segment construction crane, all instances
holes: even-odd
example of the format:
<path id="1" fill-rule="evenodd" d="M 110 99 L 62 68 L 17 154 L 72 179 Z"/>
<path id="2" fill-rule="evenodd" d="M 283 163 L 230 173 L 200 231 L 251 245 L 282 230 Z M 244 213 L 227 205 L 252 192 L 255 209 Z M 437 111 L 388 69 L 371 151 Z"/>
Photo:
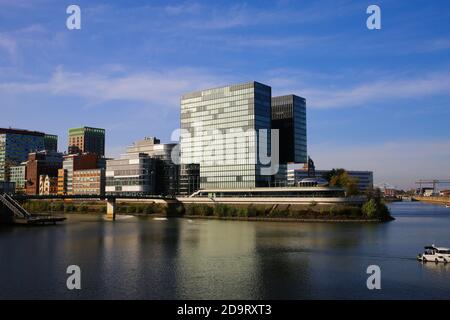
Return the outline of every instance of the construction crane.
<path id="1" fill-rule="evenodd" d="M 450 180 L 438 180 L 436 179 L 432 180 L 419 180 L 414 183 L 419 185 L 419 192 L 423 191 L 422 190 L 422 186 L 423 184 L 427 185 L 432 184 L 433 186 L 433 193 L 437 192 L 436 191 L 436 185 L 443 184 L 450 184 Z"/>

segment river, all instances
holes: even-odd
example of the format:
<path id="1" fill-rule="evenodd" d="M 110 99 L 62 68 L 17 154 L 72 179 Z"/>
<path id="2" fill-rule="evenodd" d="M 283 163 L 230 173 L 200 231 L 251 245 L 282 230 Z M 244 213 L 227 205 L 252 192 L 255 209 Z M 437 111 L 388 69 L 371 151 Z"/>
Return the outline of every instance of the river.
<path id="1" fill-rule="evenodd" d="M 450 264 L 420 263 L 414 259 L 426 244 L 450 246 L 450 209 L 436 205 L 412 202 L 390 204 L 395 221 L 381 224 L 361 223 L 294 223 L 172 219 L 162 222 L 149 217 L 119 216 L 116 222 L 105 221 L 101 216 L 90 214 L 70 214 L 67 221 L 59 225 L 40 227 L 0 226 L 0 299 L 22 298 L 37 299 L 332 299 L 450 299 Z M 68 265 L 78 265 L 81 270 L 81 290 L 68 290 L 66 286 Z M 366 281 L 369 276 L 366 272 L 369 265 L 378 265 L 381 271 L 381 290 L 367 290 Z"/>

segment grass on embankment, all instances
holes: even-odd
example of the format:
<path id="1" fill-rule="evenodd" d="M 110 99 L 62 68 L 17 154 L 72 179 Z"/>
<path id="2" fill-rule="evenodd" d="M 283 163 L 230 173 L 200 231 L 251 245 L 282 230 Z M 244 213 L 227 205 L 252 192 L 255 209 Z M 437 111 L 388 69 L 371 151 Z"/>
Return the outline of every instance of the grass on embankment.
<path id="1" fill-rule="evenodd" d="M 388 221 L 393 219 L 390 215 L 388 208 L 383 204 L 376 204 L 369 201 L 362 206 L 340 205 L 317 205 L 319 204 L 284 206 L 281 208 L 269 206 L 255 205 L 237 205 L 217 204 L 213 205 L 201 204 L 188 204 L 184 206 L 184 215 L 191 217 L 205 217 L 228 218 L 260 218 L 269 220 L 272 219 L 280 220 L 284 219 L 295 220 L 340 220 L 353 220 Z"/>
<path id="2" fill-rule="evenodd" d="M 106 213 L 106 203 L 103 201 L 90 201 L 92 202 L 74 201 L 67 202 L 61 201 L 28 201 L 23 204 L 23 207 L 31 213 L 99 213 L 103 214 Z M 153 203 L 118 203 L 116 209 L 118 214 L 167 214 L 167 209 L 165 205 Z"/>
<path id="3" fill-rule="evenodd" d="M 321 205 L 314 203 L 307 205 L 281 205 L 277 206 L 267 205 L 238 205 L 222 204 L 218 203 L 214 204 L 174 204 L 166 205 L 154 203 L 118 203 L 116 209 L 117 214 L 153 214 L 175 216 L 200 217 L 204 218 L 249 219 L 249 220 L 257 218 L 263 220 L 267 220 L 274 219 L 279 220 L 286 219 L 291 220 L 295 219 L 302 220 L 347 220 L 388 221 L 393 219 L 387 207 L 383 202 L 372 199 L 361 206 L 349 205 Z M 68 202 L 58 201 L 28 201 L 23 204 L 25 209 L 32 213 L 106 213 L 106 203 L 101 201 L 93 202 L 72 201 Z"/>

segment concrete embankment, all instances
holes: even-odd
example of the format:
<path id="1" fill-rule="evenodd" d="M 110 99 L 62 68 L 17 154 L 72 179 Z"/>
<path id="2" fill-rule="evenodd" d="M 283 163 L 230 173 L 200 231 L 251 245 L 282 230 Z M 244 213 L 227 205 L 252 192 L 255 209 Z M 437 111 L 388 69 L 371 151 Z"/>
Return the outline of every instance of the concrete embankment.
<path id="1" fill-rule="evenodd" d="M 431 197 L 415 196 L 413 199 L 417 201 L 425 202 L 430 203 L 446 205 L 444 204 L 450 204 L 450 197 Z"/>

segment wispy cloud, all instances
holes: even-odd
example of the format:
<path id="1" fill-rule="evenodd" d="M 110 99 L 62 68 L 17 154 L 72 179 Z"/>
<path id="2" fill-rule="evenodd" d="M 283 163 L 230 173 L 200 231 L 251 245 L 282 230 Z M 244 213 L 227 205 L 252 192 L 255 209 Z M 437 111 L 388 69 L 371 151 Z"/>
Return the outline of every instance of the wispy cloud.
<path id="1" fill-rule="evenodd" d="M 139 101 L 152 104 L 156 106 L 171 106 L 179 109 L 179 98 L 183 93 L 201 88 L 216 86 L 223 81 L 204 71 L 190 68 L 185 68 L 163 71 L 151 71 L 136 73 L 123 73 L 124 68 L 114 65 L 110 68 L 102 68 L 103 72 L 84 73 L 80 72 L 69 72 L 60 67 L 56 70 L 48 81 L 34 82 L 9 82 L 0 83 L 0 93 L 9 94 L 41 93 L 55 95 L 75 96 L 85 98 L 92 104 L 108 101 L 121 100 Z"/>
<path id="2" fill-rule="evenodd" d="M 309 152 L 314 160 L 318 169 L 327 169 L 337 167 L 343 167 L 348 169 L 361 170 L 373 170 L 375 183 L 387 183 L 405 188 L 414 187 L 414 183 L 416 179 L 446 179 L 450 178 L 450 141 L 442 140 L 431 140 L 397 141 L 366 145 L 354 145 L 342 143 L 342 145 L 330 144 L 317 144 L 311 145 Z"/>
<path id="3" fill-rule="evenodd" d="M 194 90 L 224 85 L 234 82 L 267 79 L 267 84 L 274 86 L 274 94 L 284 94 L 295 93 L 303 96 L 307 99 L 309 108 L 339 108 L 365 106 L 377 104 L 381 101 L 400 99 L 414 99 L 424 97 L 440 95 L 448 95 L 450 91 L 450 72 L 444 71 L 418 75 L 404 75 L 403 77 L 383 76 L 372 81 L 362 80 L 351 85 L 345 86 L 326 84 L 316 79 L 324 79 L 327 75 L 296 72 L 298 79 L 290 77 L 290 71 L 279 70 L 276 76 L 271 71 L 259 73 L 250 79 L 238 79 L 230 74 L 220 74 L 211 70 L 195 68 L 178 68 L 161 71 L 150 70 L 137 72 L 130 71 L 124 66 L 116 64 L 99 67 L 96 71 L 88 72 L 70 72 L 59 66 L 48 80 L 41 81 L 9 82 L 0 83 L 0 93 L 27 93 L 38 92 L 56 95 L 63 95 L 76 96 L 85 98 L 92 104 L 116 100 L 124 100 L 139 101 L 161 105 L 172 105 L 178 108 L 179 98 L 181 94 Z M 338 83 L 335 75 L 330 75 L 331 83 Z M 340 77 L 349 76 L 344 73 Z M 300 77 L 301 73 L 308 76 Z M 308 83 L 308 77 L 313 80 Z"/>
<path id="4" fill-rule="evenodd" d="M 309 107 L 318 108 L 353 107 L 358 106 L 362 106 L 376 102 L 397 99 L 410 99 L 443 94 L 447 96 L 450 92 L 450 72 L 446 71 L 440 72 L 431 72 L 426 74 L 400 77 L 391 76 L 380 79 L 375 79 L 371 81 L 367 80 L 349 86 L 343 87 L 336 85 L 331 85 L 311 86 L 303 80 L 300 84 L 289 83 L 290 88 L 277 87 L 282 93 L 297 92 L 301 94 L 307 98 Z"/>
<path id="5" fill-rule="evenodd" d="M 15 59 L 17 52 L 17 45 L 16 41 L 12 38 L 6 35 L 2 34 L 0 34 L 0 49 L 3 50 L 7 54 L 10 59 Z"/>

